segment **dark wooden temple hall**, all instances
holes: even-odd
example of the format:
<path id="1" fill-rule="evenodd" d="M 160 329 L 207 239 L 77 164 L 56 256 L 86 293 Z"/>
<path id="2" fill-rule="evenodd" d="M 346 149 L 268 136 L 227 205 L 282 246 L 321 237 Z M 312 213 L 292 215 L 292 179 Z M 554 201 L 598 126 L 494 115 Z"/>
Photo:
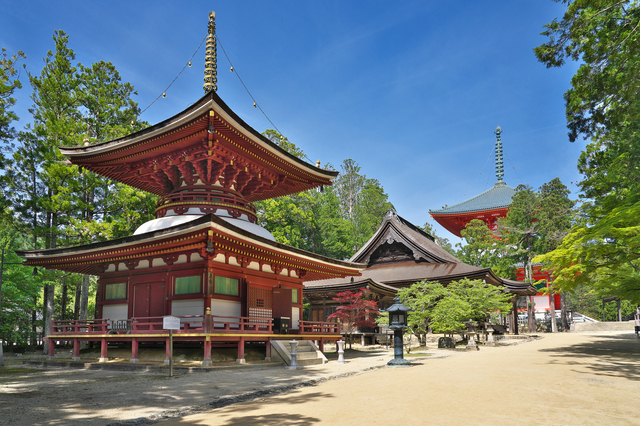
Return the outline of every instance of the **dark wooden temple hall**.
<path id="1" fill-rule="evenodd" d="M 370 296 L 378 301 L 379 307 L 385 308 L 391 305 L 397 290 L 423 280 L 436 281 L 445 284 L 465 278 L 483 280 L 489 284 L 501 287 L 513 295 L 514 311 L 517 297 L 535 294 L 537 289 L 527 283 L 501 278 L 489 268 L 481 268 L 464 263 L 438 245 L 433 237 L 390 210 L 376 232 L 370 239 L 349 261 L 367 264 L 360 277 L 339 277 L 305 282 L 305 296 L 310 303 L 311 317 L 312 321 L 325 321 L 329 315 L 336 310 L 337 304 L 333 299 L 337 293 L 350 290 L 355 292 L 364 287 L 371 291 Z M 516 331 L 517 323 L 513 310 L 509 322 L 512 331 Z M 365 333 L 360 333 L 364 340 Z"/>

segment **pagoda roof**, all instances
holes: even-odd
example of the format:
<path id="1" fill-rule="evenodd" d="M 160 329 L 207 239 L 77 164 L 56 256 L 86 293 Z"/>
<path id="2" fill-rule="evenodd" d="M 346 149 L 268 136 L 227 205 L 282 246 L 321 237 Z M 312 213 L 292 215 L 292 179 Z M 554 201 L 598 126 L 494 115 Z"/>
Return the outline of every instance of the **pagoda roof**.
<path id="1" fill-rule="evenodd" d="M 330 185 L 339 172 L 325 170 L 308 163 L 287 152 L 252 128 L 233 112 L 215 92 L 211 91 L 183 111 L 155 125 L 123 137 L 87 146 L 60 148 L 61 153 L 70 158 L 71 162 L 114 180 L 164 197 L 179 186 L 175 176 L 179 168 L 181 174 L 189 173 L 202 180 L 209 179 L 214 185 L 219 176 L 231 175 L 230 181 L 241 180 L 246 183 L 243 189 L 235 188 L 249 201 L 256 201 L 298 192 L 324 185 Z M 243 173 L 241 179 L 236 178 Z"/>
<path id="2" fill-rule="evenodd" d="M 452 206 L 447 206 L 437 210 L 428 210 L 432 216 L 437 215 L 445 215 L 469 213 L 506 208 L 511 204 L 513 195 L 515 194 L 515 188 L 509 186 L 503 181 L 498 181 L 493 187 L 476 196 Z"/>
<path id="3" fill-rule="evenodd" d="M 153 257 L 172 259 L 189 251 L 195 251 L 206 255 L 205 250 L 208 241 L 212 240 L 214 247 L 213 254 L 226 253 L 244 262 L 250 262 L 257 259 L 266 264 L 297 271 L 298 276 L 304 280 L 314 280 L 334 277 L 357 276 L 366 265 L 333 259 L 273 241 L 236 226 L 213 214 L 208 214 L 194 220 L 164 229 L 112 240 L 70 247 L 38 250 L 16 251 L 19 256 L 25 259 L 25 265 L 42 267 L 86 274 L 99 275 L 105 272 L 104 265 L 132 262 Z"/>

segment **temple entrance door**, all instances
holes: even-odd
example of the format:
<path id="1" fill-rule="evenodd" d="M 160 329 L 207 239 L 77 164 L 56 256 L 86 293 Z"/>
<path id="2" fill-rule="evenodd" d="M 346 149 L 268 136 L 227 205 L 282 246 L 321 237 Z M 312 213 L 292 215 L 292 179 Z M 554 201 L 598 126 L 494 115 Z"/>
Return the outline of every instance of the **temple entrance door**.
<path id="1" fill-rule="evenodd" d="M 164 315 L 164 282 L 157 282 L 153 283 L 134 284 L 134 317 L 155 317 Z"/>

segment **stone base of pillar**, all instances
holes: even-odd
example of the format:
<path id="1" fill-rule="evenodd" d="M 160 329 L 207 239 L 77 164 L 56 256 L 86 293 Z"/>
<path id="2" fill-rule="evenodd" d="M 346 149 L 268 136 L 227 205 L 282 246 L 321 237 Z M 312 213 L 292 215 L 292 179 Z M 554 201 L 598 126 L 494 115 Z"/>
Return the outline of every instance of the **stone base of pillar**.
<path id="1" fill-rule="evenodd" d="M 409 360 L 403 358 L 399 359 L 395 359 L 395 358 L 391 360 L 386 364 L 389 366 L 399 367 L 410 366 L 410 361 L 407 361 Z"/>
<path id="2" fill-rule="evenodd" d="M 265 359 L 263 360 L 270 362 L 271 362 L 271 357 L 265 357 Z"/>
<path id="3" fill-rule="evenodd" d="M 491 342 L 487 342 L 486 341 L 485 346 L 496 346 L 496 345 L 495 341 Z"/>
<path id="4" fill-rule="evenodd" d="M 170 360 L 169 359 L 165 359 L 164 362 L 165 365 L 169 365 L 170 364 Z"/>
<path id="5" fill-rule="evenodd" d="M 49 360 L 55 360 L 55 356 L 47 356 L 46 359 Z"/>
<path id="6" fill-rule="evenodd" d="M 203 360 L 202 365 L 202 367 L 211 367 L 212 365 L 212 360 L 210 359 L 206 359 L 208 360 Z"/>
<path id="7" fill-rule="evenodd" d="M 130 363 L 139 363 L 139 359 L 137 358 L 131 358 L 130 361 Z"/>
<path id="8" fill-rule="evenodd" d="M 288 370 L 300 370 L 304 369 L 304 367 L 300 365 L 295 365 L 297 366 L 285 366 L 284 368 Z"/>
<path id="9" fill-rule="evenodd" d="M 72 357 L 72 361 L 79 361 L 82 359 L 79 357 Z"/>
<path id="10" fill-rule="evenodd" d="M 99 358 L 98 362 L 101 363 L 103 363 L 108 362 L 108 358 Z"/>
<path id="11" fill-rule="evenodd" d="M 244 359 L 238 359 L 237 358 L 236 363 L 241 364 L 245 364 L 246 362 L 247 361 L 243 358 Z"/>

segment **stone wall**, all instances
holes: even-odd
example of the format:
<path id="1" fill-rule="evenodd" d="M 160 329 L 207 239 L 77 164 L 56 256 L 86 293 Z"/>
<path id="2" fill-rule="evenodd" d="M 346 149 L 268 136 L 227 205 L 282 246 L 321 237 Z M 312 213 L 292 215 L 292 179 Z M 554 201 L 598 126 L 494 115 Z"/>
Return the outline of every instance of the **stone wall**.
<path id="1" fill-rule="evenodd" d="M 575 323 L 575 330 L 573 330 L 577 332 L 586 331 L 634 331 L 634 321 L 624 321 L 622 322 L 595 322 Z"/>

